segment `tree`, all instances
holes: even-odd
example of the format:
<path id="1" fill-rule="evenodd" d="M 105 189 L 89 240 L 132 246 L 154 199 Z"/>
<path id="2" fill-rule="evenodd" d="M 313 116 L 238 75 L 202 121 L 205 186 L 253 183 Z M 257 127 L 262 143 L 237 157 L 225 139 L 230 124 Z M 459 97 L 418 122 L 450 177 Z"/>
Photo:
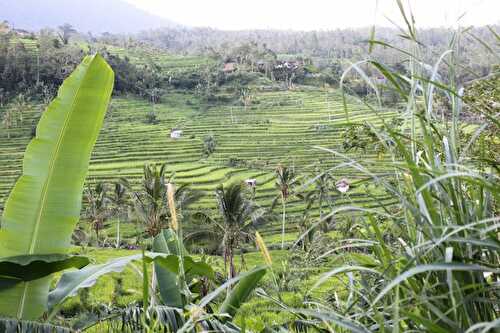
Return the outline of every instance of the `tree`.
<path id="1" fill-rule="evenodd" d="M 29 99 L 22 93 L 15 98 L 13 105 L 14 110 L 17 121 L 16 123 L 20 124 L 22 126 L 24 118 L 23 114 L 31 108 L 29 103 Z"/>
<path id="2" fill-rule="evenodd" d="M 0 107 L 3 107 L 4 105 L 4 101 L 6 100 L 7 94 L 3 88 L 0 88 Z"/>
<path id="3" fill-rule="evenodd" d="M 205 156 L 208 157 L 215 152 L 216 147 L 217 143 L 214 135 L 212 134 L 210 134 L 206 136 L 203 141 L 204 146 L 203 148 Z"/>
<path id="4" fill-rule="evenodd" d="M 128 211 L 129 204 L 128 197 L 127 188 L 130 186 L 126 180 L 122 180 L 114 184 L 114 190 L 110 199 L 113 205 L 113 213 L 117 220 L 116 241 L 116 247 L 119 248 L 120 246 L 120 225 L 121 219 Z"/>
<path id="5" fill-rule="evenodd" d="M 286 205 L 287 201 L 292 194 L 295 194 L 292 192 L 292 188 L 298 181 L 293 171 L 285 166 L 279 165 L 278 166 L 275 171 L 276 179 L 275 186 L 279 192 L 278 196 L 274 200 L 272 204 L 272 209 L 274 208 L 278 200 L 280 200 L 282 204 L 282 249 L 284 249 L 285 228 L 286 220 Z"/>
<path id="6" fill-rule="evenodd" d="M 3 119 L 2 123 L 6 129 L 7 131 L 7 136 L 9 140 L 11 135 L 10 131 L 12 127 L 16 125 L 15 113 L 14 109 L 10 108 L 8 108 L 5 113 Z"/>
<path id="7" fill-rule="evenodd" d="M 321 223 L 321 227 L 324 232 L 328 232 L 328 221 L 323 221 L 324 213 L 324 203 L 331 207 L 333 199 L 330 195 L 331 191 L 335 188 L 335 181 L 331 175 L 327 172 L 321 172 L 315 177 L 314 186 L 314 191 L 311 200 L 318 202 L 319 215 Z"/>
<path id="8" fill-rule="evenodd" d="M 201 213 L 197 214 L 197 223 L 203 222 L 197 226 L 197 230 L 189 234 L 185 239 L 189 242 L 193 242 L 196 240 L 208 240 L 221 245 L 224 260 L 225 268 L 229 278 L 235 277 L 237 273 L 234 263 L 235 250 L 239 249 L 241 242 L 250 237 L 255 226 L 263 222 L 265 214 L 264 210 L 254 202 L 245 198 L 243 184 L 239 183 L 232 183 L 226 187 L 222 186 L 218 187 L 215 193 L 218 206 L 218 216 L 214 218 Z"/>
<path id="9" fill-rule="evenodd" d="M 251 88 L 243 86 L 240 86 L 238 90 L 239 92 L 239 96 L 240 100 L 244 106 L 245 110 L 252 104 L 252 101 L 254 97 L 254 95 Z"/>
<path id="10" fill-rule="evenodd" d="M 77 31 L 71 24 L 66 23 L 58 27 L 58 35 L 63 45 L 67 45 L 72 35 L 73 35 L 78 32 Z"/>
<path id="11" fill-rule="evenodd" d="M 136 212 L 144 224 L 145 232 L 149 237 L 153 238 L 160 233 L 162 229 L 166 227 L 167 213 L 166 186 L 170 179 L 167 179 L 165 175 L 166 168 L 166 164 L 162 164 L 161 166 L 146 164 L 143 169 L 144 175 L 143 174 L 142 191 L 134 193 L 134 204 Z"/>
<path id="12" fill-rule="evenodd" d="M 86 216 L 91 224 L 91 228 L 93 229 L 96 234 L 96 241 L 99 245 L 99 234 L 100 230 L 104 227 L 104 223 L 110 215 L 111 210 L 110 203 L 111 201 L 107 194 L 107 188 L 106 183 L 98 182 L 93 189 L 89 184 L 85 192 L 85 197 L 87 206 L 86 211 Z"/>

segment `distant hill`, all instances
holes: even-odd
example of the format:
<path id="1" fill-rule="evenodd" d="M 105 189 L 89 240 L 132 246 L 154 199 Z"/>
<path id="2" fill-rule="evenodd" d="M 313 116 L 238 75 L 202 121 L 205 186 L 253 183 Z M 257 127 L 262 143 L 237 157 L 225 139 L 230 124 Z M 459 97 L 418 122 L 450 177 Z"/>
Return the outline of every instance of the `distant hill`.
<path id="1" fill-rule="evenodd" d="M 122 0 L 4 0 L 0 0 L 0 21 L 6 20 L 16 28 L 30 30 L 37 30 L 48 27 L 56 27 L 68 22 L 81 32 L 101 33 L 105 32 L 116 33 L 128 33 L 155 28 L 176 26 L 173 22 L 148 13 Z"/>

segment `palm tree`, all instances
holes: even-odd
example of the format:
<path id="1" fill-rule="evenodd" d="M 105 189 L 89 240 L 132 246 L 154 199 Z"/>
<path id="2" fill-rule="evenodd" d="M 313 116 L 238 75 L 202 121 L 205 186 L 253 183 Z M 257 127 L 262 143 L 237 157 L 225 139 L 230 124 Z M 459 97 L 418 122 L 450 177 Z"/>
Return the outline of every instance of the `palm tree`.
<path id="1" fill-rule="evenodd" d="M 91 228 L 95 231 L 96 234 L 97 244 L 99 244 L 99 234 L 100 230 L 104 227 L 104 223 L 109 216 L 110 212 L 109 206 L 110 200 L 107 195 L 107 187 L 105 183 L 98 182 L 93 189 L 89 184 L 85 192 L 85 198 L 87 202 L 86 216 L 89 220 L 91 224 Z"/>
<path id="2" fill-rule="evenodd" d="M 71 24 L 66 23 L 58 27 L 59 32 L 58 33 L 59 38 L 60 38 L 63 45 L 67 45 L 72 35 L 73 35 L 78 32 L 77 31 Z"/>
<path id="3" fill-rule="evenodd" d="M 179 186 L 175 189 L 174 200 L 177 214 L 177 218 L 183 220 L 187 220 L 193 211 L 189 210 L 190 206 L 197 201 L 203 196 L 202 192 L 195 190 L 191 189 L 188 184 L 184 184 Z M 170 214 L 170 210 L 168 210 L 168 218 L 171 218 Z"/>
<path id="4" fill-rule="evenodd" d="M 311 199 L 318 202 L 318 207 L 319 211 L 320 221 L 323 221 L 321 225 L 323 232 L 326 232 L 328 228 L 328 224 L 325 220 L 323 222 L 324 206 L 325 201 L 330 208 L 332 203 L 331 191 L 335 189 L 335 181 L 331 175 L 327 172 L 318 173 L 319 175 L 315 177 L 314 184 L 314 194 Z"/>
<path id="5" fill-rule="evenodd" d="M 171 217 L 167 197 L 167 184 L 173 183 L 174 175 L 166 175 L 166 163 L 160 166 L 154 165 L 144 165 L 144 174 L 141 191 L 133 193 L 135 211 L 144 224 L 146 233 L 149 237 L 153 238 L 161 232 L 161 230 L 166 228 Z M 201 193 L 190 189 L 188 185 L 181 185 L 175 189 L 174 201 L 176 206 L 177 216 L 178 219 L 187 219 L 189 212 L 189 206 L 201 197 Z"/>
<path id="6" fill-rule="evenodd" d="M 118 182 L 114 184 L 114 190 L 110 199 L 113 205 L 113 213 L 117 219 L 116 242 L 116 248 L 119 248 L 120 244 L 120 227 L 121 217 L 125 215 L 128 211 L 129 204 L 127 192 L 127 188 L 130 188 L 128 183 L 124 178 Z"/>
<path id="7" fill-rule="evenodd" d="M 215 193 L 218 206 L 218 215 L 215 219 L 202 213 L 197 214 L 199 221 L 206 222 L 201 225 L 197 226 L 197 230 L 189 234 L 186 238 L 186 242 L 192 242 L 196 240 L 211 240 L 221 245 L 226 272 L 229 266 L 228 278 L 233 278 L 237 274 L 234 263 L 235 250 L 239 249 L 242 242 L 250 238 L 256 225 L 264 221 L 264 210 L 258 206 L 253 201 L 249 200 L 244 197 L 244 186 L 240 183 L 232 183 L 226 187 L 222 186 L 218 187 Z"/>
<path id="8" fill-rule="evenodd" d="M 145 226 L 145 231 L 148 236 L 153 238 L 160 233 L 162 229 L 166 227 L 167 214 L 168 214 L 166 186 L 169 181 L 165 178 L 166 164 L 162 164 L 159 168 L 157 165 L 145 165 L 143 171 L 144 173 L 142 185 L 142 191 L 133 193 L 135 198 L 134 203 L 136 212 L 142 220 Z"/>
<path id="9" fill-rule="evenodd" d="M 10 139 L 10 134 L 11 136 L 10 130 L 16 123 L 14 111 L 12 108 L 8 108 L 10 109 L 7 109 L 4 115 L 2 123 L 6 129 L 8 139 Z"/>
<path id="10" fill-rule="evenodd" d="M 24 113 L 30 109 L 29 100 L 29 99 L 25 97 L 25 95 L 21 93 L 15 99 L 13 105 L 14 111 L 17 118 L 17 120 L 18 124 L 22 125 L 24 120 Z"/>
<path id="11" fill-rule="evenodd" d="M 278 196 L 274 200 L 272 204 L 272 208 L 273 210 L 278 200 L 280 200 L 282 204 L 282 249 L 284 249 L 285 228 L 286 220 L 286 204 L 288 199 L 293 195 L 292 188 L 299 180 L 295 177 L 294 171 L 286 167 L 287 166 L 278 165 L 275 172 L 276 174 L 276 179 L 275 186 L 279 192 Z"/>

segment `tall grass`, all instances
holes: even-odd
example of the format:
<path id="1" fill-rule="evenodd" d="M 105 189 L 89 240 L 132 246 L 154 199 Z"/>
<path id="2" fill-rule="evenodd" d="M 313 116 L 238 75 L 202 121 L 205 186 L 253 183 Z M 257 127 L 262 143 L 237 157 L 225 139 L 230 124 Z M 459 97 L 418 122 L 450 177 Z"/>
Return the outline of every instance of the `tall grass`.
<path id="1" fill-rule="evenodd" d="M 399 51 L 408 64 L 408 74 L 396 73 L 389 66 L 371 59 L 364 62 L 373 66 L 387 78 L 390 86 L 400 94 L 405 103 L 401 116 L 405 122 L 401 128 L 386 126 L 381 130 L 372 127 L 393 161 L 393 174 L 389 177 L 380 177 L 373 173 L 359 161 L 353 161 L 342 153 L 324 148 L 337 158 L 345 159 L 352 168 L 362 172 L 378 186 L 398 199 L 398 206 L 381 212 L 370 211 L 366 213 L 360 237 L 366 238 L 368 242 L 352 241 L 360 251 L 340 254 L 344 259 L 345 266 L 335 267 L 320 278 L 312 289 L 320 288 L 327 280 L 335 279 L 332 301 L 314 300 L 312 292 L 303 309 L 286 309 L 298 316 L 311 331 L 344 332 L 500 332 L 500 254 L 498 201 L 500 193 L 499 177 L 491 163 L 472 153 L 470 147 L 477 145 L 476 140 L 488 126 L 480 126 L 467 142 L 462 135 L 463 88 L 457 78 L 459 70 L 463 70 L 459 61 L 460 40 L 464 30 L 459 30 L 454 34 L 447 51 L 437 56 L 435 64 L 426 64 L 422 59 L 425 47 L 420 43 L 413 15 L 397 0 L 406 28 L 400 28 L 401 36 L 408 41 L 408 49 Z M 434 108 L 436 96 L 447 98 L 450 112 L 445 114 Z M 498 118 L 487 116 L 490 127 L 498 128 Z M 372 37 L 371 46 L 392 46 Z M 378 105 L 369 107 L 376 113 L 381 107 L 377 92 Z M 338 206 L 325 220 L 344 209 Z M 362 72 L 361 66 L 352 66 L 356 71 Z M 367 82 L 376 91 L 377 86 Z M 368 75 L 362 75 L 369 82 Z"/>

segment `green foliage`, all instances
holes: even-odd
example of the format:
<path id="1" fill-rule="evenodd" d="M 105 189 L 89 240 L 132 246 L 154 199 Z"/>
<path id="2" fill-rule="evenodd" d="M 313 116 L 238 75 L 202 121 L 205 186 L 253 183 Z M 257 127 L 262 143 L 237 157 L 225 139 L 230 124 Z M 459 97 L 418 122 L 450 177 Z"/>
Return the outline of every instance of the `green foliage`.
<path id="1" fill-rule="evenodd" d="M 488 77 L 472 81 L 472 83 L 465 87 L 465 94 L 463 99 L 469 110 L 474 113 L 478 113 L 481 115 L 485 113 L 493 117 L 500 109 L 499 100 L 500 102 L 500 65 L 493 66 L 492 72 Z"/>
<path id="2" fill-rule="evenodd" d="M 74 256 L 58 254 L 47 255 L 31 255 L 1 258 L 0 261 L 0 276 L 2 276 L 2 283 L 6 284 L 0 287 L 2 289 L 22 281 L 26 282 L 40 279 L 49 275 L 71 268 L 81 268 L 85 266 L 89 263 L 89 259 L 81 256 Z"/>
<path id="3" fill-rule="evenodd" d="M 56 288 L 49 293 L 48 302 L 49 315 L 53 316 L 66 299 L 70 297 L 75 296 L 80 289 L 92 287 L 100 277 L 111 272 L 122 272 L 130 262 L 134 260 L 141 260 L 142 255 L 138 254 L 130 256 L 114 259 L 106 263 L 98 265 L 90 265 L 79 270 L 64 273 L 58 282 Z"/>
<path id="4" fill-rule="evenodd" d="M 382 211 L 366 210 L 365 218 L 358 220 L 360 224 L 354 239 L 346 239 L 349 245 L 334 248 L 325 252 L 323 258 L 345 247 L 360 248 L 348 257 L 342 252 L 336 257 L 346 265 L 339 265 L 322 276 L 311 289 L 310 295 L 326 283 L 333 280 L 335 297 L 328 304 L 322 303 L 319 307 L 315 301 L 300 309 L 288 308 L 289 312 L 303 319 L 312 330 L 328 329 L 341 332 L 406 331 L 416 330 L 430 332 L 473 331 L 481 329 L 495 331 L 498 327 L 496 299 L 500 296 L 495 281 L 499 265 L 497 231 L 499 226 L 497 204 L 500 194 L 497 170 L 488 167 L 489 161 L 473 159 L 460 150 L 460 118 L 462 106 L 453 65 L 449 69 L 446 83 L 436 77 L 441 59 L 451 56 L 448 63 L 455 64 L 456 37 L 429 74 L 429 66 L 416 61 L 421 46 L 415 37 L 416 31 L 400 1 L 397 1 L 409 29 L 403 37 L 411 43 L 409 51 L 402 51 L 413 60 L 408 88 L 399 87 L 396 82 L 390 82 L 405 94 L 407 103 L 403 126 L 386 125 L 379 129 L 372 126 L 359 126 L 349 132 L 352 145 L 357 146 L 363 135 L 371 137 L 370 142 L 380 141 L 394 162 L 390 178 L 382 177 L 372 172 L 364 160 L 354 160 L 339 152 L 327 148 L 334 156 L 344 159 L 396 198 L 399 202 L 396 207 Z M 440 115 L 433 108 L 433 99 L 438 90 L 447 93 L 451 108 L 449 117 L 438 121 Z M 357 207 L 347 206 L 334 209 L 331 216 L 344 209 L 354 211 Z M 489 117 L 490 126 L 497 127 L 499 123 Z M 419 87 L 419 93 L 409 87 Z M 376 68 L 383 68 L 378 62 Z"/>
<path id="5" fill-rule="evenodd" d="M 215 152 L 217 144 L 215 137 L 213 134 L 211 134 L 209 135 L 204 137 L 203 142 L 203 149 L 205 156 L 209 157 L 211 155 Z"/>
<path id="6" fill-rule="evenodd" d="M 0 253 L 5 257 L 11 256 L 66 253 L 69 249 L 71 234 L 80 216 L 82 190 L 92 149 L 95 142 L 106 111 L 113 87 L 113 72 L 102 58 L 98 55 L 86 58 L 59 90 L 58 96 L 47 109 L 39 123 L 36 137 L 27 148 L 24 159 L 24 174 L 17 182 L 6 204 L 0 232 Z M 0 310 L 2 314 L 23 319 L 36 319 L 44 312 L 50 279 L 44 278 L 35 281 L 18 283 L 16 287 L 0 292 Z"/>
<path id="7" fill-rule="evenodd" d="M 159 291 L 162 302 L 166 305 L 177 308 L 183 308 L 184 302 L 180 287 L 178 284 L 178 274 L 168 270 L 155 263 L 155 273 L 157 278 Z M 163 231 L 155 237 L 153 244 L 153 250 L 156 252 L 170 254 L 178 254 L 177 244 L 178 240 L 176 234 L 170 229 L 168 229 Z"/>
<path id="8" fill-rule="evenodd" d="M 241 306 L 247 299 L 251 293 L 256 287 L 259 282 L 263 277 L 266 273 L 267 267 L 261 267 L 253 270 L 247 273 L 236 285 L 227 296 L 225 300 L 218 311 L 223 314 L 228 314 L 232 318 L 236 313 Z"/>

